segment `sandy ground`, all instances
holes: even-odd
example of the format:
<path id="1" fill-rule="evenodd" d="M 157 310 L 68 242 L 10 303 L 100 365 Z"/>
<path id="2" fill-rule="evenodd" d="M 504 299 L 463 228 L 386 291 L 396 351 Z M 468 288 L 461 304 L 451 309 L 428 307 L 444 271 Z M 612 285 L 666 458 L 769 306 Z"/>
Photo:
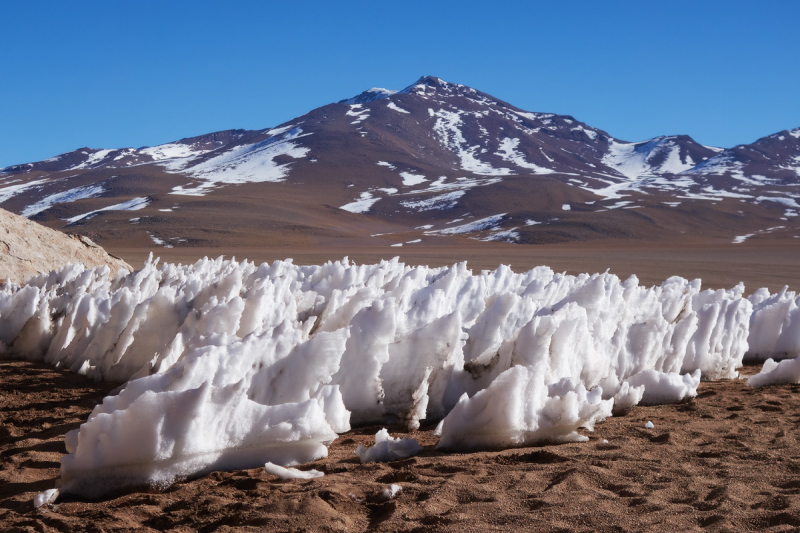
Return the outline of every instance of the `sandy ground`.
<path id="1" fill-rule="evenodd" d="M 590 442 L 464 454 L 444 454 L 434 450 L 436 439 L 425 426 L 413 435 L 426 447 L 418 456 L 394 463 L 361 465 L 352 454 L 358 443 L 369 445 L 380 426 L 357 429 L 336 439 L 327 458 L 302 467 L 325 471 L 325 477 L 306 481 L 282 481 L 260 469 L 220 472 L 177 484 L 162 493 L 146 490 L 129 492 L 96 502 L 64 497 L 47 510 L 35 510 L 31 501 L 37 492 L 54 487 L 65 433 L 86 419 L 93 405 L 116 385 L 91 381 L 41 364 L 2 361 L 0 365 L 0 460 L 0 528 L 4 531 L 181 531 L 264 530 L 289 531 L 692 531 L 798 531 L 800 519 L 800 384 L 751 389 L 741 380 L 701 383 L 698 398 L 678 405 L 639 406 L 626 416 L 607 419 L 588 435 Z M 379 494 L 390 484 L 400 484 L 402 492 L 385 502 Z M 755 373 L 759 367 L 744 367 L 743 373 Z M 644 429 L 648 419 L 655 429 Z"/>

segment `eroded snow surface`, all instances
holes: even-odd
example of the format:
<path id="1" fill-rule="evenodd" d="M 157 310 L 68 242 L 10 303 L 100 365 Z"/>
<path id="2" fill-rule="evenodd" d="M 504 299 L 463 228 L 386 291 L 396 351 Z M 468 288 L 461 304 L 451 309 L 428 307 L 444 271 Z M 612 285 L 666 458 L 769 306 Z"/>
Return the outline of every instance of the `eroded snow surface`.
<path id="1" fill-rule="evenodd" d="M 6 284 L 0 291 L 0 355 L 42 361 L 95 378 L 126 383 L 119 393 L 106 397 L 83 425 L 67 434 L 58 485 L 62 493 L 97 496 L 122 487 L 145 485 L 163 487 L 179 479 L 218 469 L 259 467 L 267 462 L 285 468 L 326 456 L 328 444 L 354 424 L 401 424 L 413 430 L 423 421 L 437 422 L 442 451 L 508 447 L 534 443 L 587 440 L 580 428 L 592 429 L 616 408 L 629 409 L 639 402 L 664 403 L 695 395 L 699 379 L 734 378 L 744 358 L 795 358 L 800 352 L 800 313 L 794 293 L 758 291 L 748 299 L 741 284 L 729 290 L 703 291 L 699 282 L 674 277 L 655 287 L 643 287 L 634 276 L 624 281 L 611 274 L 568 276 L 542 266 L 519 274 L 506 267 L 473 274 L 464 262 L 447 268 L 412 267 L 394 260 L 360 266 L 345 260 L 317 266 L 295 266 L 290 260 L 258 265 L 219 258 L 188 265 L 161 264 L 151 258 L 140 271 L 111 278 L 107 267 L 88 269 L 73 265 L 33 278 L 25 285 Z M 366 458 L 414 453 L 412 443 L 379 432 L 375 447 L 362 451 Z M 799 379 L 794 360 L 768 364 L 750 384 Z M 502 215 L 468 223 L 493 228 Z"/>

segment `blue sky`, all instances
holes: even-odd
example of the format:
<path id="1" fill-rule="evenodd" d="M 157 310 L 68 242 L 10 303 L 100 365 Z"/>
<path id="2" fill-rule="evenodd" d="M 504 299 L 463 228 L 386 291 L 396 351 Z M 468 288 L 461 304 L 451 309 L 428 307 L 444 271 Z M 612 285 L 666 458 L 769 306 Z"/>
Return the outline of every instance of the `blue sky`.
<path id="1" fill-rule="evenodd" d="M 373 86 L 400 89 L 426 74 L 472 86 L 527 110 L 569 114 L 616 137 L 634 142 L 662 134 L 689 134 L 703 144 L 728 147 L 800 125 L 800 2 L 597 2 L 476 2 L 465 0 L 458 2 L 53 2 L 0 2 L 0 71 L 0 166 L 39 160 L 80 147 L 109 148 L 152 145 L 229 128 L 258 129 L 276 125 L 319 106 L 351 96 Z"/>

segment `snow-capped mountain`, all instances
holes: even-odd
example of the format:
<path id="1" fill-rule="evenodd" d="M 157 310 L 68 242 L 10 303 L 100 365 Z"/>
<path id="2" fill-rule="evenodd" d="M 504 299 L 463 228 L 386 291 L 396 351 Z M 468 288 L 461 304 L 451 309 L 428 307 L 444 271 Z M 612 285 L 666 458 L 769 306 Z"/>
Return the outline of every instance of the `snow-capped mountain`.
<path id="1" fill-rule="evenodd" d="M 147 148 L 81 149 L 42 161 L 0 169 L 0 206 L 49 225 L 86 233 L 100 242 L 131 246 L 208 246 L 287 243 L 312 244 L 339 238 L 376 244 L 413 245 L 423 240 L 468 238 L 528 243 L 605 238 L 671 239 L 691 236 L 740 242 L 749 237 L 800 235 L 800 225 L 794 222 L 800 209 L 800 127 L 729 149 L 702 146 L 686 135 L 664 136 L 640 142 L 625 142 L 569 116 L 525 111 L 475 89 L 425 76 L 401 91 L 376 88 L 317 109 L 274 128 L 256 131 L 228 130 Z"/>

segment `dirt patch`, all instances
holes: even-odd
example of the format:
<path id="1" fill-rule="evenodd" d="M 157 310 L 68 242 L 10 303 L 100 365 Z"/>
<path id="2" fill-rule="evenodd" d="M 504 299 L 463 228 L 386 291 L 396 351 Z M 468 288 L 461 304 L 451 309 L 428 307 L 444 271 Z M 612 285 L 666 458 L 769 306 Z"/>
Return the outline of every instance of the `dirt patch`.
<path id="1" fill-rule="evenodd" d="M 600 423 L 588 442 L 465 454 L 444 454 L 433 450 L 436 440 L 428 426 L 412 434 L 426 447 L 418 456 L 394 463 L 361 465 L 352 453 L 358 444 L 370 445 L 379 426 L 359 428 L 337 438 L 328 458 L 301 467 L 322 470 L 326 476 L 311 480 L 281 481 L 260 468 L 218 473 L 179 483 L 164 492 L 134 491 L 95 502 L 64 497 L 46 512 L 32 508 L 34 494 L 54 486 L 60 457 L 64 454 L 63 435 L 80 424 L 114 384 L 99 383 L 40 364 L 0 361 L 0 415 L 3 421 L 0 436 L 0 525 L 9 531 L 252 530 L 309 531 L 453 531 L 514 530 L 535 531 L 752 530 L 787 531 L 800 526 L 800 384 L 750 389 L 740 380 L 701 383 L 697 399 L 674 405 L 636 407 L 630 414 Z M 387 502 L 380 493 L 390 484 L 399 484 L 403 491 Z M 758 367 L 744 367 L 744 373 L 754 373 Z M 644 429 L 646 421 L 653 421 L 654 429 Z"/>

